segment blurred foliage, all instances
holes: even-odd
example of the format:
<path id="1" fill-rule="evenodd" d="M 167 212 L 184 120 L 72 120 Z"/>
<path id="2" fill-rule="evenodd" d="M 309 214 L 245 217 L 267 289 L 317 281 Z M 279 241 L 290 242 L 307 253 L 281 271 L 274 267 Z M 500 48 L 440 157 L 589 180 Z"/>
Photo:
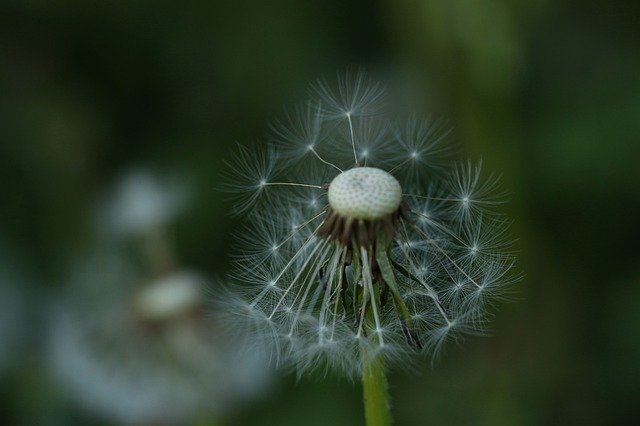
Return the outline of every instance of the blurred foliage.
<path id="1" fill-rule="evenodd" d="M 11 343 L 24 352 L 0 373 L 0 421 L 4 424 L 105 424 L 58 393 L 41 356 L 46 302 L 63 291 L 72 262 L 92 245 L 96 201 L 124 170 L 140 164 L 162 172 L 180 172 L 193 180 L 193 205 L 172 227 L 182 261 L 217 277 L 226 273 L 232 225 L 227 200 L 217 190 L 221 166 L 236 142 L 258 143 L 268 121 L 300 98 L 308 83 L 351 66 L 361 66 L 437 116 L 445 116 L 468 155 L 483 158 L 488 170 L 501 173 L 511 199 L 504 211 L 513 219 L 524 278 L 515 302 L 499 308 L 493 337 L 473 339 L 460 348 L 454 346 L 431 368 L 427 360 L 407 372 L 393 372 L 391 379 L 396 424 L 532 424 L 634 424 L 639 417 L 640 373 L 640 268 L 636 238 L 640 233 L 640 49 L 640 3 L 633 1 L 476 1 L 420 0 L 227 2 L 78 1 L 3 0 L 0 12 L 0 239 L 10 254 L 9 268 L 28 272 L 0 284 L 21 287 L 25 294 L 23 339 Z M 320 377 L 296 382 L 288 377 L 261 401 L 244 407 L 226 420 L 228 424 L 317 424 L 352 425 L 361 423 L 359 386 L 346 381 Z"/>

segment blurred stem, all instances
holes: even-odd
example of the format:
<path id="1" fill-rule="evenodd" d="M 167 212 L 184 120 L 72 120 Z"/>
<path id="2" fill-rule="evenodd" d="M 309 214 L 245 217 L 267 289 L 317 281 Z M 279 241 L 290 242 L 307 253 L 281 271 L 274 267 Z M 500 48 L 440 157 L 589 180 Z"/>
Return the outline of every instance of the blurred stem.
<path id="1" fill-rule="evenodd" d="M 155 276 L 161 276 L 172 270 L 175 266 L 175 257 L 171 245 L 170 240 L 164 229 L 158 227 L 150 230 L 144 234 L 142 242 L 143 246 L 143 250 L 149 270 Z"/>
<path id="2" fill-rule="evenodd" d="M 363 358 L 363 375 L 362 379 L 363 387 L 363 395 L 365 411 L 366 426 L 387 426 L 391 425 L 391 418 L 389 401 L 388 386 L 385 369 L 382 357 L 377 356 L 372 359 Z"/>

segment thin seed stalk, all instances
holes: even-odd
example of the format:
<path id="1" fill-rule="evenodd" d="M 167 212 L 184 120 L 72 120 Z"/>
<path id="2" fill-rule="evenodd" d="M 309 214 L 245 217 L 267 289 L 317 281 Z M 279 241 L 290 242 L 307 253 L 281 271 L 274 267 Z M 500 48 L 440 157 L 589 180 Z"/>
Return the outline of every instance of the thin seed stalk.
<path id="1" fill-rule="evenodd" d="M 388 388 L 388 384 L 383 359 L 379 355 L 372 358 L 363 357 L 363 375 L 362 379 L 363 387 L 363 394 L 365 413 L 366 426 L 388 426 L 392 423 L 391 418 Z"/>

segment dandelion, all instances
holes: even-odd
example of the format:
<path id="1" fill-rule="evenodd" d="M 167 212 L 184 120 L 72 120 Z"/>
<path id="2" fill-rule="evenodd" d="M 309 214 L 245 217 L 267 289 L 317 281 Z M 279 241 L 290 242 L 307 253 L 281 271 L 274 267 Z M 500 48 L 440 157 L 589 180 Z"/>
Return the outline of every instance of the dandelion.
<path id="1" fill-rule="evenodd" d="M 123 174 L 116 185 L 104 196 L 98 207 L 96 225 L 102 237 L 115 243 L 135 239 L 144 245 L 142 251 L 151 269 L 158 273 L 170 271 L 174 266 L 176 256 L 171 245 L 167 225 L 184 211 L 190 199 L 190 188 L 186 179 L 175 175 L 163 176 L 141 167 L 136 167 Z"/>
<path id="2" fill-rule="evenodd" d="M 266 358 L 264 351 L 245 352 L 228 337 L 228 331 L 212 320 L 207 310 L 208 296 L 204 290 L 202 275 L 180 264 L 167 230 L 169 223 L 184 207 L 187 187 L 165 184 L 152 172 L 140 170 L 126 175 L 107 202 L 100 207 L 99 227 L 108 234 L 109 244 L 72 266 L 68 284 L 69 291 L 53 303 L 49 318 L 48 361 L 57 383 L 79 406 L 103 417 L 124 424 L 181 424 L 218 420 L 227 415 L 238 404 L 263 392 L 269 383 L 270 373 L 263 368 Z"/>
<path id="3" fill-rule="evenodd" d="M 275 364 L 295 367 L 300 374 L 313 370 L 336 370 L 363 378 L 367 423 L 384 424 L 389 422 L 384 365 L 399 363 L 407 364 L 417 354 L 438 355 L 446 341 L 485 332 L 488 309 L 503 297 L 515 278 L 511 272 L 514 261 L 505 238 L 508 223 L 492 209 L 501 201 L 496 192 L 497 178 L 482 175 L 480 164 L 465 163 L 451 164 L 449 147 L 444 143 L 447 132 L 437 123 L 414 116 L 402 124 L 390 115 L 384 101 L 384 89 L 358 72 L 339 79 L 335 89 L 322 80 L 313 86 L 310 99 L 285 119 L 274 124 L 269 147 L 260 153 L 241 146 L 235 159 L 229 163 L 228 189 L 238 197 L 236 212 L 247 216 L 247 225 L 240 233 L 234 272 L 230 278 L 240 290 L 228 297 L 226 310 L 257 345 L 270 347 Z"/>
<path id="4" fill-rule="evenodd" d="M 118 183 L 110 192 L 100 207 L 101 211 L 99 223 L 101 229 L 117 236 L 128 236 L 147 233 L 164 226 L 182 212 L 189 199 L 189 188 L 184 181 L 173 176 L 169 178 L 159 176 L 144 168 L 134 168 L 123 175 Z"/>
<path id="5" fill-rule="evenodd" d="M 206 298 L 202 289 L 202 277 L 186 268 L 144 283 L 145 275 L 118 254 L 100 254 L 73 268 L 70 284 L 74 291 L 56 302 L 48 317 L 49 329 L 47 351 L 47 360 L 57 384 L 75 404 L 91 413 L 120 424 L 188 424 L 197 420 L 222 418 L 244 400 L 258 395 L 268 385 L 269 377 L 262 366 L 266 357 L 259 353 L 239 353 L 232 345 L 225 342 L 227 338 L 221 330 L 210 331 L 215 325 L 205 312 Z"/>

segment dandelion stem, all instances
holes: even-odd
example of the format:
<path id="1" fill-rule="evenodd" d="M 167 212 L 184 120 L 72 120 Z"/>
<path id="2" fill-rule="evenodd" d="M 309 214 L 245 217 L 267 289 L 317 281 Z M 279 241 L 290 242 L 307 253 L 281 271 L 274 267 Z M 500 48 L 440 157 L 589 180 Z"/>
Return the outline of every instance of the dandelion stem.
<path id="1" fill-rule="evenodd" d="M 390 412 L 388 386 L 385 369 L 382 357 L 378 356 L 373 357 L 363 356 L 363 375 L 362 379 L 363 387 L 363 396 L 365 412 L 366 426 L 387 426 L 391 425 L 391 416 Z"/>

